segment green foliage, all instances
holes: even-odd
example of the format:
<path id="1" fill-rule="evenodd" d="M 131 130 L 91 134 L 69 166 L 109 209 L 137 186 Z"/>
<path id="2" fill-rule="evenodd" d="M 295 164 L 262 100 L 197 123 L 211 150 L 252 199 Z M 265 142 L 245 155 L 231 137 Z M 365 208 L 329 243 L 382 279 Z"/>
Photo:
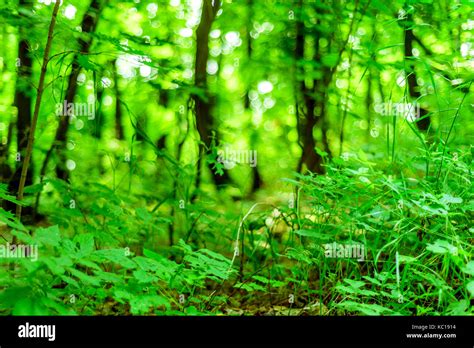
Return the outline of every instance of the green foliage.
<path id="1" fill-rule="evenodd" d="M 27 146 L 20 138 L 30 126 L 26 116 L 34 106 L 53 3 L 5 0 L 0 7 L 0 302 L 0 315 L 473 315 L 474 281 L 473 219 L 474 215 L 472 111 L 472 3 L 468 1 L 229 1 L 223 1 L 208 35 L 199 38 L 200 1 L 98 1 L 99 10 L 89 6 L 93 3 L 67 0 L 61 5 L 51 49 L 28 178 L 23 200 L 16 199 L 19 177 Z M 57 105 L 66 100 L 87 106 L 88 115 L 56 115 Z M 12 250 L 11 245 L 28 246 L 23 257 L 15 257 Z M 419 114 L 411 115 L 396 107 L 417 104 Z M 223 146 L 233 150 L 234 159 L 223 158 Z M 16 204 L 23 206 L 22 218 L 15 215 Z M 395 104 L 395 115 L 384 109 Z M 259 153 L 252 165 L 248 156 Z"/>

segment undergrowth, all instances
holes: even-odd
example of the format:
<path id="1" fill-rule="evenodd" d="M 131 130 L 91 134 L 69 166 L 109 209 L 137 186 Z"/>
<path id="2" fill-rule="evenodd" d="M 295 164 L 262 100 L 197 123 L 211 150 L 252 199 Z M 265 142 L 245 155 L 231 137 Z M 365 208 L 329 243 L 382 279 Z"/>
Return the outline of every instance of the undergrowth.
<path id="1" fill-rule="evenodd" d="M 231 202 L 237 209 L 222 210 L 222 202 L 209 198 L 192 202 L 188 196 L 185 201 L 175 194 L 171 197 L 146 196 L 100 183 L 73 185 L 54 179 L 48 179 L 27 189 L 32 204 L 35 192 L 43 191 L 48 220 L 35 227 L 22 225 L 11 213 L 1 209 L 0 216 L 6 241 L 11 242 L 14 235 L 21 243 L 39 246 L 38 260 L 0 258 L 0 313 L 19 315 L 185 315 L 358 315 L 472 315 L 474 290 L 473 229 L 472 151 L 465 151 L 455 155 L 431 152 L 432 170 L 425 174 L 411 163 L 376 165 L 362 152 L 346 161 L 337 159 L 327 165 L 327 175 L 299 175 L 284 180 L 291 193 L 276 201 L 263 201 L 256 205 L 248 201 Z M 362 245 L 364 258 L 326 257 L 325 244 Z M 0 188 L 0 198 L 14 202 L 3 184 Z M 177 218 L 181 221 L 182 230 L 170 230 Z M 170 232 L 175 238 L 173 245 L 168 247 Z"/>

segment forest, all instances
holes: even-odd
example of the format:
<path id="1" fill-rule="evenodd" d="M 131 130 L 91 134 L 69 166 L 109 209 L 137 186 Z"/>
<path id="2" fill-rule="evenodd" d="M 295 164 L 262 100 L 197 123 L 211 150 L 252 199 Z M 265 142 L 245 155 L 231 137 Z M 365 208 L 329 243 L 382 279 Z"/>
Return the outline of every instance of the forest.
<path id="1" fill-rule="evenodd" d="M 2 0 L 0 4 L 0 315 L 139 316 L 470 316 L 474 314 L 474 177 L 474 86 L 474 2 L 465 0 Z"/>

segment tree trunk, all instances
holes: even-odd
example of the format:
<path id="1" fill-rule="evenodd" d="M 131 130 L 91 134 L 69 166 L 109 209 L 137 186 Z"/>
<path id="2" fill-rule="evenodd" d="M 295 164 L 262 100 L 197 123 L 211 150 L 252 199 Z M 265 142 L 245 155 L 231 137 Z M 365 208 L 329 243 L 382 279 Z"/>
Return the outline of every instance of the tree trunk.
<path id="1" fill-rule="evenodd" d="M 61 116 L 52 146 L 46 156 L 43 167 L 46 168 L 54 150 L 57 154 L 59 159 L 56 168 L 57 177 L 66 181 L 69 179 L 69 173 L 65 165 L 66 161 L 66 156 L 65 156 L 67 141 L 67 134 L 69 122 L 69 116 Z M 88 10 L 83 19 L 81 27 L 83 33 L 91 33 L 95 31 L 100 10 L 100 0 L 93 0 Z M 71 72 L 68 78 L 68 85 L 64 102 L 69 103 L 73 103 L 77 88 L 77 78 L 79 75 L 81 68 L 78 62 L 78 54 L 74 54 Z M 81 54 L 87 54 L 89 53 L 92 40 L 87 40 L 79 39 L 80 51 Z"/>
<path id="2" fill-rule="evenodd" d="M 96 112 L 94 122 L 95 123 L 92 130 L 92 136 L 96 139 L 100 141 L 102 139 L 104 122 L 104 116 L 102 110 L 104 89 L 100 82 L 99 82 L 97 87 L 96 85 L 97 92 L 96 99 L 97 97 L 98 106 L 96 110 Z"/>
<path id="3" fill-rule="evenodd" d="M 412 98 L 414 102 L 419 103 L 419 99 L 421 95 L 417 81 L 417 77 L 414 66 L 412 48 L 413 50 L 413 41 L 415 41 L 415 37 L 413 32 L 412 25 L 414 24 L 413 17 L 411 13 L 407 14 L 407 19 L 405 23 L 404 35 L 404 48 L 406 68 L 405 71 L 407 78 L 408 89 L 410 97 Z M 425 117 L 428 113 L 426 109 L 419 107 L 420 113 L 419 117 L 424 119 L 419 120 L 417 123 L 418 128 L 425 133 L 429 129 L 431 124 L 429 116 Z"/>
<path id="4" fill-rule="evenodd" d="M 7 141 L 4 146 L 0 141 L 0 182 L 10 182 L 13 174 L 10 166 L 8 163 L 8 157 L 11 141 L 13 135 L 14 123 L 11 121 L 8 128 L 7 135 Z M 6 201 L 4 208 L 5 208 L 11 211 L 15 211 L 13 210 L 17 208 L 15 206 L 7 207 L 7 201 Z"/>
<path id="5" fill-rule="evenodd" d="M 195 72 L 195 86 L 203 91 L 203 93 L 192 95 L 195 103 L 196 126 L 202 142 L 199 148 L 200 157 L 198 161 L 198 168 L 196 182 L 196 189 L 199 189 L 202 163 L 202 159 L 206 150 L 210 150 L 212 142 L 213 132 L 215 144 L 218 144 L 217 133 L 214 127 L 214 121 L 211 113 L 213 104 L 215 97 L 211 96 L 208 90 L 206 69 L 209 55 L 209 35 L 212 24 L 216 16 L 221 4 L 220 0 L 203 0 L 201 20 L 197 30 Z M 223 175 L 216 174 L 212 169 L 212 165 L 207 165 L 211 172 L 214 183 L 218 188 L 223 185 L 229 183 L 229 176 L 225 170 Z"/>
<path id="6" fill-rule="evenodd" d="M 52 43 L 57 14 L 59 10 L 60 3 L 58 0 L 54 6 L 48 33 L 46 45 L 44 51 L 43 58 L 37 91 L 33 115 L 28 135 L 25 157 L 23 160 L 23 164 L 17 193 L 17 200 L 21 202 L 23 199 L 25 186 L 27 178 L 27 171 L 28 171 L 32 156 L 35 137 L 35 131 L 40 110 L 43 93 L 45 88 L 44 85 L 49 59 L 49 55 Z M 22 205 L 18 204 L 16 207 L 16 216 L 20 221 L 22 217 Z M 14 237 L 13 244 L 16 244 L 16 237 Z"/>
<path id="7" fill-rule="evenodd" d="M 16 122 L 17 138 L 17 151 L 15 157 L 15 167 L 11 178 L 8 184 L 8 188 L 9 192 L 17 192 L 19 186 L 22 168 L 26 152 L 29 133 L 31 128 L 32 110 L 31 111 L 32 99 L 31 97 L 32 93 L 31 85 L 32 73 L 32 60 L 29 54 L 29 47 L 27 39 L 27 33 L 25 28 L 20 28 L 20 38 L 17 65 L 18 67 L 18 78 L 15 91 L 14 104 L 18 110 Z M 28 186 L 33 183 L 33 159 L 28 169 L 25 184 Z M 24 217 L 28 219 L 32 212 L 31 208 L 25 207 L 23 210 Z M 7 201 L 6 209 L 12 211 L 16 210 L 16 204 Z M 20 6 L 27 8 L 31 8 L 31 3 L 25 0 L 20 0 Z"/>
<path id="8" fill-rule="evenodd" d="M 309 171 L 316 173 L 323 173 L 322 158 L 315 150 L 316 144 L 313 134 L 313 130 L 317 122 L 315 112 L 316 102 L 314 96 L 316 82 L 315 80 L 311 91 L 306 85 L 304 79 L 298 82 L 298 92 L 295 97 L 298 101 L 302 95 L 304 107 L 301 110 L 304 116 L 300 118 L 300 113 L 299 102 L 296 103 L 296 116 L 298 119 L 298 133 L 302 150 L 302 154 L 299 161 L 297 171 L 301 172 L 304 164 Z M 303 0 L 299 1 L 300 17 L 296 24 L 296 46 L 295 51 L 296 73 L 298 76 L 298 63 L 304 59 L 305 45 L 305 34 L 303 18 Z M 319 48 L 316 39 L 316 45 L 315 49 L 317 53 Z"/>
<path id="9" fill-rule="evenodd" d="M 252 17 L 254 0 L 248 0 L 247 8 L 248 10 L 248 19 L 246 31 L 247 37 L 247 56 L 249 63 L 252 58 L 252 38 L 250 34 L 251 30 L 253 26 L 253 19 Z M 258 165 L 252 166 L 252 182 L 251 193 L 254 193 L 262 187 L 262 179 L 260 173 L 258 169 Z M 258 139 L 257 129 L 252 128 L 250 136 L 250 143 L 251 150 L 255 150 Z M 251 110 L 250 105 L 249 86 L 246 91 L 245 97 L 244 104 L 246 110 Z M 250 126 L 253 127 L 253 123 L 251 121 Z"/>
<path id="10" fill-rule="evenodd" d="M 114 70 L 114 79 L 115 101 L 115 135 L 118 140 L 123 140 L 125 139 L 124 130 L 122 119 L 122 110 L 120 100 L 121 99 L 120 90 L 118 85 L 119 79 L 117 70 L 116 65 L 116 61 L 113 62 Z"/>

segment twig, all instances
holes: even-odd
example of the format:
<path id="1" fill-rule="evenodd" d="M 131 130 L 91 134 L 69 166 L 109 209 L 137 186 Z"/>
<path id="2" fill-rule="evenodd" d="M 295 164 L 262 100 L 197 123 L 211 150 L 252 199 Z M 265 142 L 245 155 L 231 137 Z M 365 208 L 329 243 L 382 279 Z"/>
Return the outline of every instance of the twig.
<path id="1" fill-rule="evenodd" d="M 253 209 L 259 205 L 266 204 L 264 203 L 255 203 L 246 214 L 241 221 L 239 225 L 239 227 L 237 233 L 235 244 L 236 247 L 238 247 L 240 235 L 240 232 L 244 222 L 248 216 L 252 213 Z M 231 271 L 237 254 L 235 251 L 235 246 L 234 249 L 233 257 L 229 268 L 229 272 Z"/>
<path id="2" fill-rule="evenodd" d="M 22 170 L 18 188 L 17 199 L 19 201 L 23 200 L 24 190 L 28 169 L 32 155 L 34 140 L 34 136 L 38 118 L 44 87 L 44 82 L 46 74 L 49 54 L 52 43 L 52 38 L 56 21 L 57 14 L 60 6 L 60 1 L 56 0 L 52 15 L 50 26 L 49 28 L 47 41 L 45 49 L 39 82 L 33 117 L 28 137 L 28 140 L 25 158 L 22 166 Z M 19 220 L 21 219 L 22 206 L 17 203 L 16 210 L 16 215 Z"/>

